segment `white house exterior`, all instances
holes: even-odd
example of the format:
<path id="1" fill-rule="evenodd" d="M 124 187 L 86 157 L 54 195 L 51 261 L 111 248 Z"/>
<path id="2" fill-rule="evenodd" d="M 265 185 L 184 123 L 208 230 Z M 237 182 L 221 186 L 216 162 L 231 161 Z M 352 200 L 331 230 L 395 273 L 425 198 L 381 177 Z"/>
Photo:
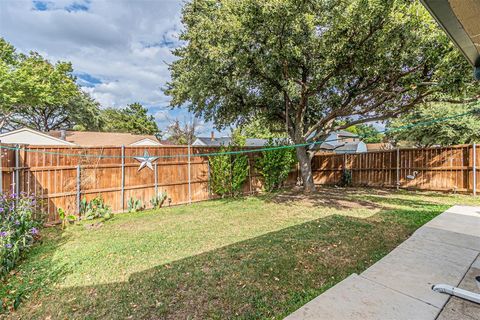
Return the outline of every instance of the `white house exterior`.
<path id="1" fill-rule="evenodd" d="M 49 131 L 49 135 L 72 143 L 78 146 L 87 147 L 110 146 L 160 146 L 166 144 L 160 141 L 153 135 L 140 135 L 128 133 L 108 132 L 77 131 L 59 130 L 61 131 Z"/>
<path id="2" fill-rule="evenodd" d="M 160 142 L 154 135 L 136 135 L 128 133 L 97 132 L 79 131 L 52 131 L 47 133 L 43 133 L 39 131 L 28 128 L 22 128 L 16 130 L 0 134 L 0 142 L 8 144 L 42 145 L 65 146 L 80 146 L 84 147 L 107 146 L 137 146 L 141 147 L 156 146 L 161 146 L 165 144 Z"/>
<path id="3" fill-rule="evenodd" d="M 0 135 L 0 142 L 8 144 L 17 144 L 40 145 L 46 145 L 69 146 L 74 146 L 75 144 L 49 135 L 32 129 L 26 128 L 23 128 L 1 134 Z"/>
<path id="4" fill-rule="evenodd" d="M 158 141 L 159 140 L 155 141 L 149 138 L 146 138 L 139 141 L 135 142 L 129 145 L 132 146 L 160 146 L 163 144 Z"/>

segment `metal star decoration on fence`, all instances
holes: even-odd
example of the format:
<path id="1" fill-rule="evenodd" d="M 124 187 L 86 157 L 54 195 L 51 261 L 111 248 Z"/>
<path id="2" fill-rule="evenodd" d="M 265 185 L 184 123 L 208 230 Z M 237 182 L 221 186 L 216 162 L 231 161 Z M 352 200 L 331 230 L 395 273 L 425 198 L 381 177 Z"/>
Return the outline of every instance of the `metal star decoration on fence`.
<path id="1" fill-rule="evenodd" d="M 153 170 L 152 162 L 156 161 L 159 157 L 150 156 L 147 150 L 145 150 L 144 153 L 144 155 L 140 157 L 134 157 L 136 160 L 140 162 L 140 165 L 138 171 L 142 170 L 145 167 L 147 167 Z"/>

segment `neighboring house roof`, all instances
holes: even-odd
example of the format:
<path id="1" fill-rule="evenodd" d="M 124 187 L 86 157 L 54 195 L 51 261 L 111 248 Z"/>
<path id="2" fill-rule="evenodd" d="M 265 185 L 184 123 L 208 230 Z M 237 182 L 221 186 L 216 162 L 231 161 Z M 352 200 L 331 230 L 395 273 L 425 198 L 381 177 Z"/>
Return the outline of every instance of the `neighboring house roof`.
<path id="1" fill-rule="evenodd" d="M 201 146 L 225 146 L 229 145 L 232 141 L 232 138 L 228 137 L 213 138 L 209 137 L 198 137 L 194 142 L 192 145 Z M 264 146 L 268 143 L 268 139 L 260 139 L 248 138 L 245 142 L 245 146 L 248 147 L 260 147 Z M 272 139 L 275 141 L 283 141 L 283 139 Z"/>
<path id="2" fill-rule="evenodd" d="M 312 149 L 330 153 L 332 153 L 331 152 L 339 154 L 350 153 L 358 153 L 367 152 L 367 148 L 366 144 L 362 141 L 357 141 L 353 142 L 341 143 L 337 144 L 337 143 L 334 144 L 326 142 L 322 143 L 319 147 L 315 147 Z"/>
<path id="3" fill-rule="evenodd" d="M 338 144 L 333 144 L 328 142 L 324 142 L 320 144 L 318 148 L 316 144 L 312 149 L 318 149 L 329 150 L 333 150 L 337 145 Z"/>
<path id="4" fill-rule="evenodd" d="M 138 135 L 127 133 L 99 132 L 79 131 L 65 131 L 65 140 L 80 146 L 155 146 L 159 146 L 163 144 L 153 135 Z M 62 135 L 62 131 L 52 131 L 48 134 L 53 137 L 60 138 Z"/>
<path id="5" fill-rule="evenodd" d="M 317 150 L 331 152 L 336 152 L 337 148 L 342 148 L 346 144 L 353 148 L 353 145 L 357 144 L 357 145 L 361 142 L 356 134 L 343 130 L 337 130 L 339 131 L 334 131 L 329 134 L 325 139 L 323 143 L 310 146 L 310 150 Z"/>
<path id="6" fill-rule="evenodd" d="M 343 130 L 340 130 L 332 132 L 333 134 L 337 134 L 338 136 L 347 137 L 357 137 L 359 136 L 355 134 L 348 131 Z"/>
<path id="7" fill-rule="evenodd" d="M 365 143 L 361 141 L 356 141 L 358 142 L 350 142 L 336 148 L 332 151 L 338 154 L 342 154 L 357 153 L 367 152 L 366 144 Z"/>
<path id="8" fill-rule="evenodd" d="M 219 146 L 226 145 L 230 144 L 231 140 L 231 138 L 226 137 L 220 138 L 200 137 L 196 137 L 198 138 L 194 141 L 192 145 L 211 146 Z"/>
<path id="9" fill-rule="evenodd" d="M 331 145 L 337 145 L 335 146 L 341 145 L 347 142 L 355 142 L 356 140 L 360 141 L 358 135 L 355 134 L 347 131 L 341 130 L 337 130 L 339 131 L 334 131 L 329 134 L 325 139 L 325 143 L 327 143 Z"/>
<path id="10" fill-rule="evenodd" d="M 74 144 L 70 142 L 49 135 L 36 130 L 31 129 L 26 127 L 1 134 L 0 135 L 0 140 L 2 143 L 17 144 L 40 145 L 56 145 L 73 146 Z"/>

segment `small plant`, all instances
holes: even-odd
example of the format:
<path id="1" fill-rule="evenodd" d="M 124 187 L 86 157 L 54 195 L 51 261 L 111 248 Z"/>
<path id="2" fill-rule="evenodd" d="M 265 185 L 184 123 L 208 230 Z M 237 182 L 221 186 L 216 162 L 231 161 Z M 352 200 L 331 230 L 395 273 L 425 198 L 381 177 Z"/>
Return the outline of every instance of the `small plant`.
<path id="1" fill-rule="evenodd" d="M 64 209 L 62 208 L 58 208 L 57 211 L 60 219 L 62 223 L 62 228 L 64 228 L 66 227 L 68 223 L 72 223 L 76 221 L 77 219 L 78 218 L 74 215 L 67 215 Z"/>
<path id="2" fill-rule="evenodd" d="M 25 193 L 15 194 L 0 193 L 0 279 L 12 269 L 21 257 L 22 253 L 29 250 L 35 240 L 39 238 L 39 229 L 41 222 L 38 208 L 39 208 L 37 200 L 33 195 L 29 195 Z"/>
<path id="3" fill-rule="evenodd" d="M 132 197 L 128 199 L 127 204 L 128 212 L 131 213 L 135 213 L 142 210 L 143 208 L 142 201 L 133 197 Z"/>
<path id="4" fill-rule="evenodd" d="M 352 175 L 351 170 L 345 169 L 344 169 L 342 173 L 342 175 L 340 185 L 344 187 L 347 187 L 352 185 Z"/>
<path id="5" fill-rule="evenodd" d="M 80 209 L 81 213 L 86 220 L 91 220 L 97 218 L 109 219 L 113 217 L 113 215 L 110 207 L 106 204 L 101 196 L 96 196 L 98 197 L 93 198 L 90 202 L 84 197 L 81 202 Z"/>
<path id="6" fill-rule="evenodd" d="M 158 209 L 161 208 L 167 198 L 167 193 L 165 192 L 161 192 L 152 198 L 150 201 L 151 204 L 154 209 Z"/>

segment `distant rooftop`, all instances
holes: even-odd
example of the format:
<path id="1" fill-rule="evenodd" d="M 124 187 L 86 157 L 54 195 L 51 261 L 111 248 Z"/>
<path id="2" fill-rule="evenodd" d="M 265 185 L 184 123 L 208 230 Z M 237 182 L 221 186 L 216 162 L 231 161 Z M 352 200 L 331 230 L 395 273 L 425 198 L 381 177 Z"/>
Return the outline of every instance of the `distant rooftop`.
<path id="1" fill-rule="evenodd" d="M 73 143 L 80 146 L 123 146 L 135 145 L 139 143 L 147 143 L 144 145 L 157 145 L 172 144 L 166 141 L 160 141 L 153 135 L 139 135 L 128 133 L 101 132 L 79 131 L 64 131 L 65 135 L 66 136 L 62 137 L 62 131 L 50 131 L 47 135 Z"/>
<path id="2" fill-rule="evenodd" d="M 348 131 L 342 130 L 337 130 L 339 131 L 335 131 L 331 133 L 335 133 L 339 136 L 348 137 L 357 137 L 359 136 L 355 134 Z"/>

